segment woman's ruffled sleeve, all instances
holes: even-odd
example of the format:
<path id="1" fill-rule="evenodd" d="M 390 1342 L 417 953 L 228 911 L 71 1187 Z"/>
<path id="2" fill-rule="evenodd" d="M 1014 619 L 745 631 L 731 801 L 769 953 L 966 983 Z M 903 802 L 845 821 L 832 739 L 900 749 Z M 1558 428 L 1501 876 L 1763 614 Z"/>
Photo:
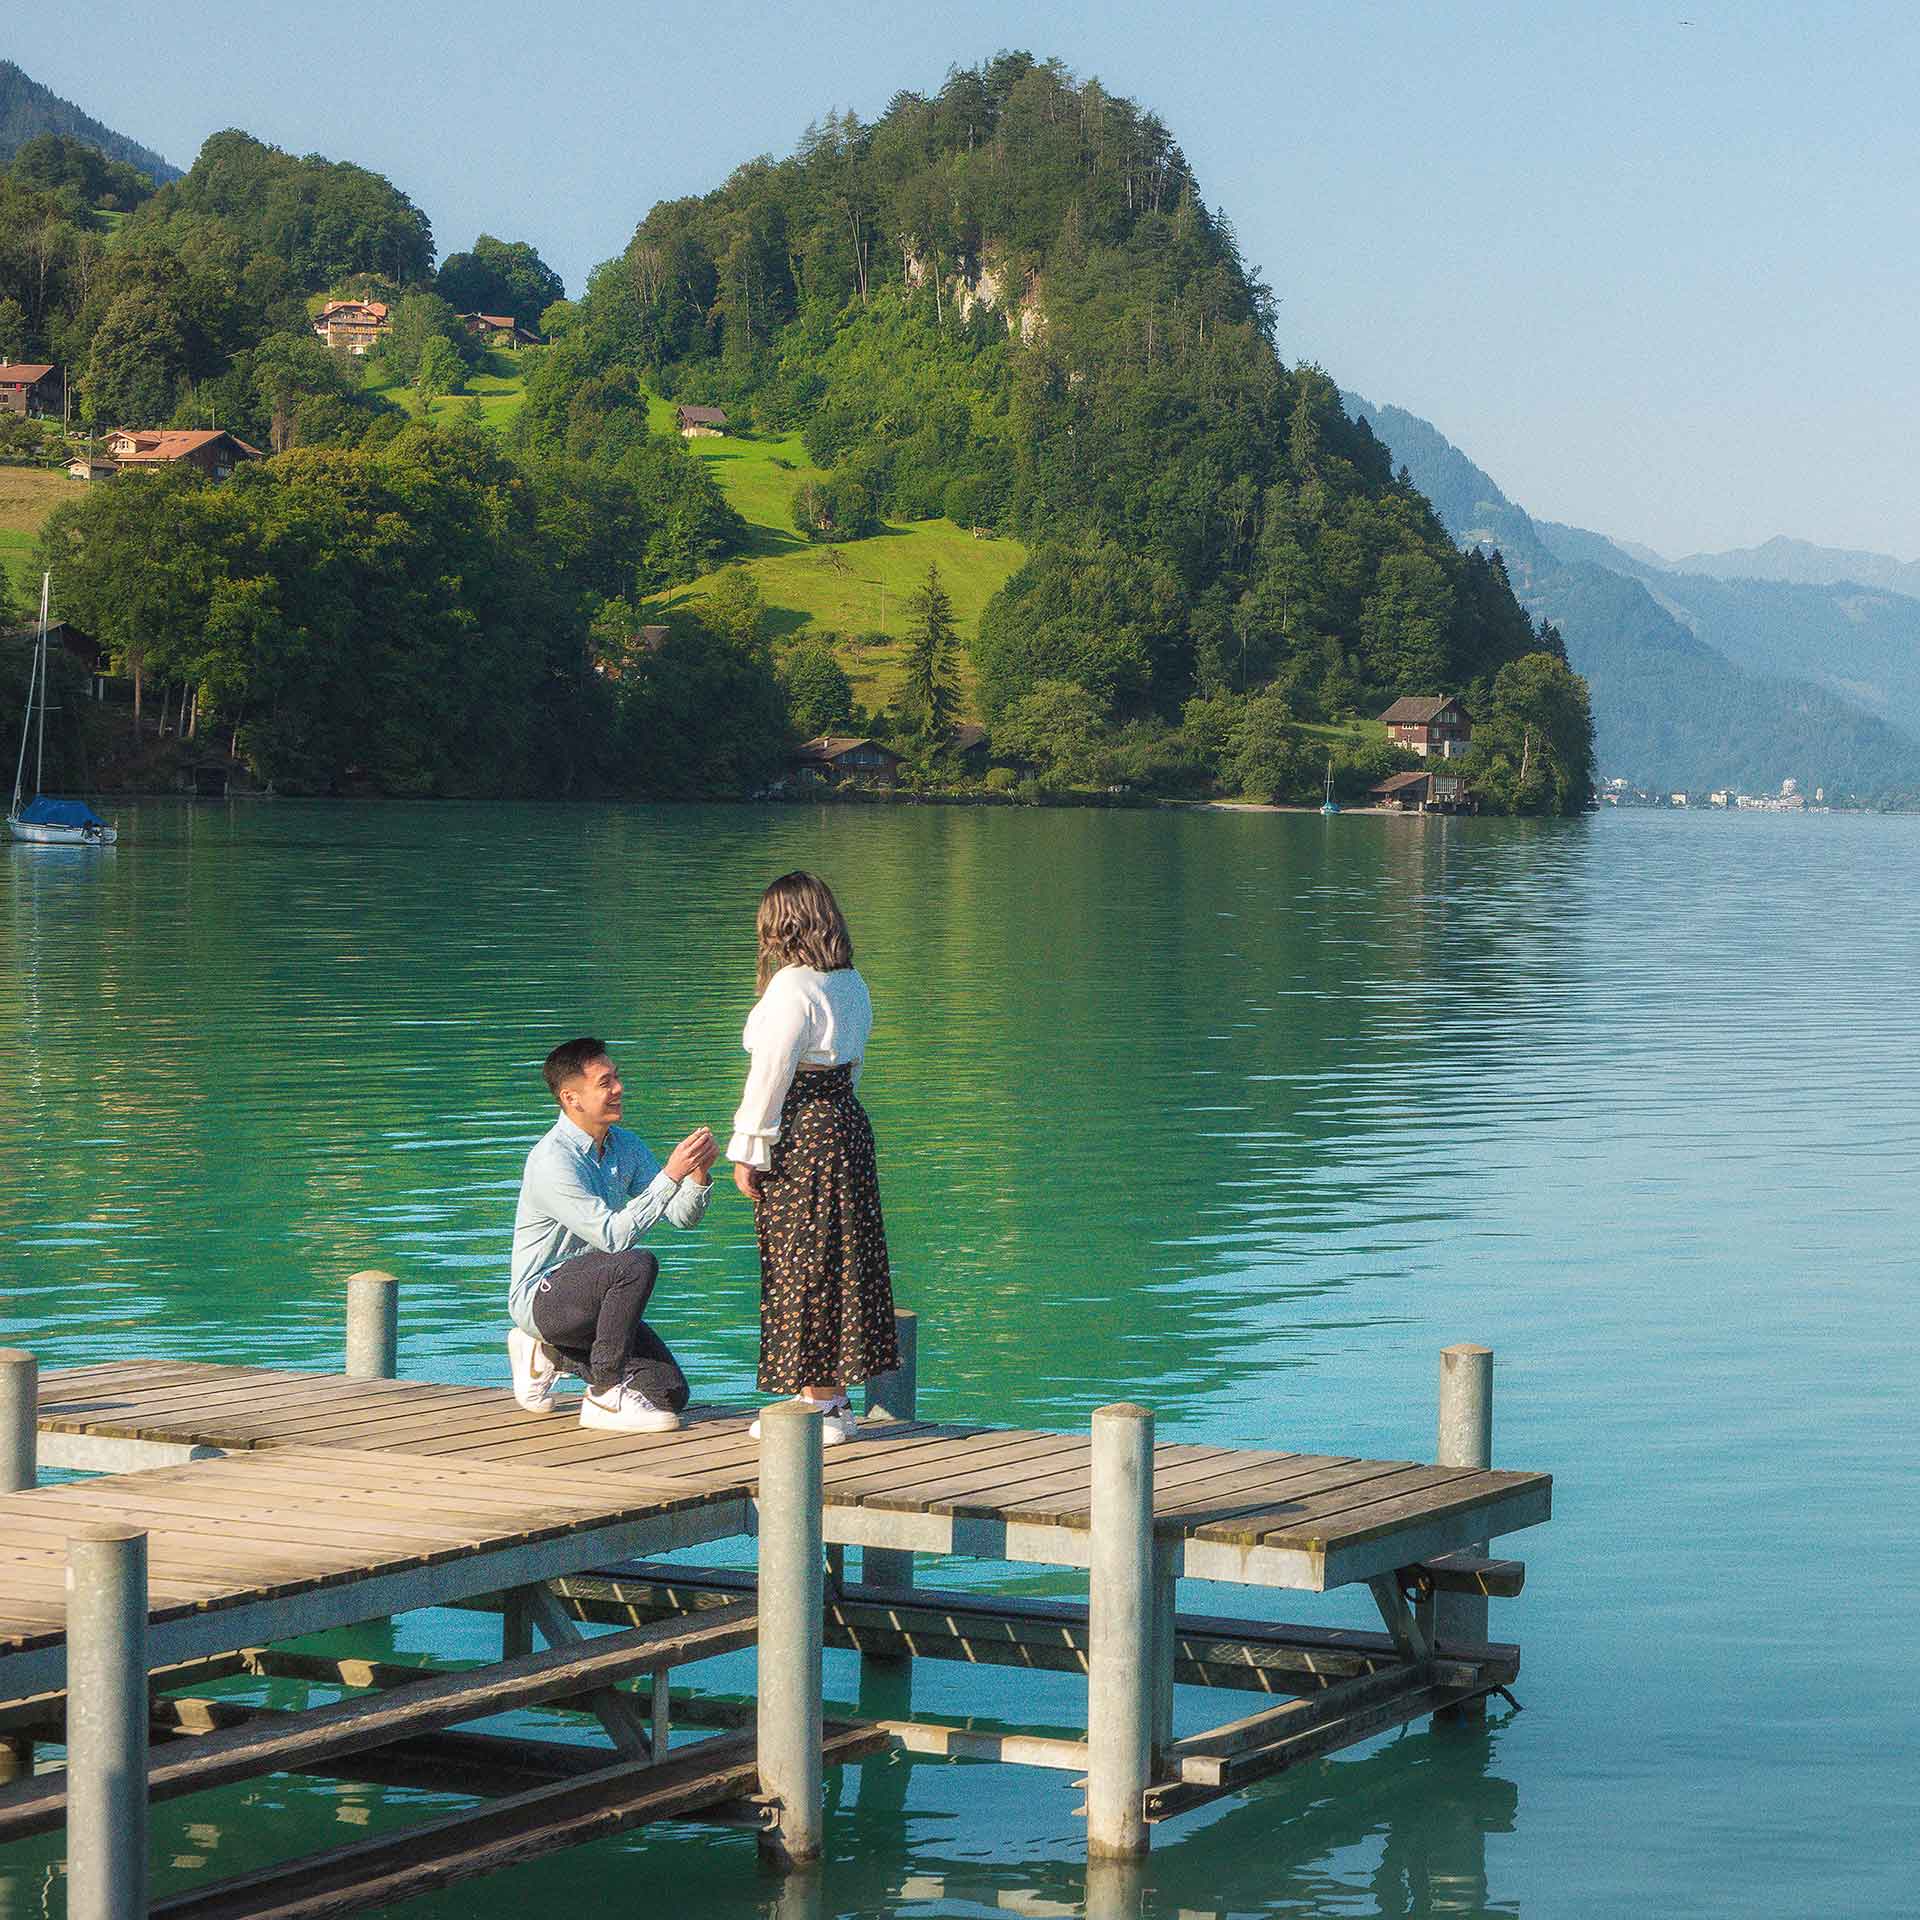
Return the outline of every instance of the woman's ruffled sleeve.
<path id="1" fill-rule="evenodd" d="M 783 1103 L 807 1043 L 811 1023 L 810 1011 L 802 994 L 776 977 L 748 1020 L 745 1039 L 751 1054 L 751 1065 L 727 1150 L 728 1159 L 764 1171 L 770 1167 L 772 1142 L 777 1138 Z"/>

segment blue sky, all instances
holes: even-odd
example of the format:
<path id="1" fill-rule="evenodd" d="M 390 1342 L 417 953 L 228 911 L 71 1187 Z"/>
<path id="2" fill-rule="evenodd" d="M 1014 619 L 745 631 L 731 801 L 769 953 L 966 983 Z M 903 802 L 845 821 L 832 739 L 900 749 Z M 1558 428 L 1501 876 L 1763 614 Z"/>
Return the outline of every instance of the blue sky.
<path id="1" fill-rule="evenodd" d="M 618 251 L 653 201 L 712 187 L 743 157 L 790 151 L 808 122 L 834 107 L 876 115 L 898 88 L 937 89 L 948 66 L 1024 46 L 1156 108 L 1280 296 L 1279 342 L 1288 359 L 1314 359 L 1348 387 L 1431 418 L 1533 513 L 1647 541 L 1670 555 L 1759 541 L 1774 532 L 1920 557 L 1908 452 L 1920 410 L 1920 254 L 1909 238 L 1920 173 L 1912 104 L 1920 11 L 1886 4 L 1424 5 L 1373 3 L 907 7 L 841 0 L 800 8 L 581 0 L 546 7 L 446 0 L 355 10 L 273 1 L 137 9 L 100 0 L 16 11 L 0 53 L 100 118 L 185 166 L 208 133 L 233 124 L 289 149 L 351 159 L 388 174 L 430 214 L 443 254 L 487 231 L 532 241 L 576 289 L 590 266 Z"/>

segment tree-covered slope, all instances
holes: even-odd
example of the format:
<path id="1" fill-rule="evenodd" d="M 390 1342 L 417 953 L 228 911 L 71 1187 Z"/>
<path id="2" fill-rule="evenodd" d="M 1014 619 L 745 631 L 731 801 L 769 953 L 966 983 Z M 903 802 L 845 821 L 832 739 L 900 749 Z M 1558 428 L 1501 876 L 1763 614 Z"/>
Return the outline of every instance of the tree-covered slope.
<path id="1" fill-rule="evenodd" d="M 31 78 L 13 62 L 0 60 L 0 165 L 7 164 L 22 147 L 40 135 L 53 134 L 76 140 L 144 173 L 157 185 L 179 177 L 180 171 L 150 149 L 104 125 Z"/>
<path id="2" fill-rule="evenodd" d="M 1920 783 L 1920 740 L 1867 708 L 1864 688 L 1842 691 L 1812 637 L 1831 628 L 1802 625 L 1811 608 L 1768 601 L 1761 626 L 1775 641 L 1766 652 L 1743 632 L 1737 588 L 1667 576 L 1595 533 L 1534 521 L 1428 421 L 1347 392 L 1347 410 L 1368 422 L 1436 501 L 1456 540 L 1499 546 L 1523 603 L 1562 630 L 1570 659 L 1592 689 L 1598 755 L 1603 771 L 1645 784 L 1698 790 L 1730 784 L 1759 791 L 1794 776 L 1806 785 L 1862 794 L 1910 792 Z M 1789 652 L 1783 634 L 1798 631 L 1797 652 Z"/>
<path id="3" fill-rule="evenodd" d="M 794 484 L 801 536 L 852 550 L 875 523 L 949 520 L 1023 541 L 1030 556 L 984 611 L 972 649 L 983 716 L 1019 728 L 1021 703 L 1070 689 L 1101 729 L 1180 729 L 1192 704 L 1263 696 L 1272 726 L 1337 719 L 1408 693 L 1460 691 L 1484 703 L 1503 667 L 1559 645 L 1520 608 L 1497 565 L 1454 544 L 1440 518 L 1317 368 L 1285 366 L 1272 341 L 1273 299 L 1166 127 L 1148 110 L 1023 53 L 952 72 L 936 94 L 899 93 L 876 122 L 832 116 L 789 159 L 749 161 L 711 194 L 655 206 L 622 256 L 596 270 L 580 303 L 554 315 L 557 343 L 533 377 L 518 430 L 527 446 L 588 454 L 630 432 L 646 391 L 726 408 L 736 429 L 799 433 L 824 481 Z"/>

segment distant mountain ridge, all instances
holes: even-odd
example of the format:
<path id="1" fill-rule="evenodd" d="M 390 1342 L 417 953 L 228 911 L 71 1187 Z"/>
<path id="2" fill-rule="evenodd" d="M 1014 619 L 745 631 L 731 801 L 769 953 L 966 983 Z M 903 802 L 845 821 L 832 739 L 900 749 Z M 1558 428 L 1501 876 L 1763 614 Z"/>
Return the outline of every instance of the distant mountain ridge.
<path id="1" fill-rule="evenodd" d="M 1431 500 L 1456 541 L 1500 549 L 1522 604 L 1560 627 L 1572 664 L 1590 681 L 1601 770 L 1642 784 L 1696 790 L 1728 784 L 1762 791 L 1791 776 L 1808 786 L 1870 794 L 1920 789 L 1920 740 L 1884 716 L 1905 711 L 1904 688 L 1920 700 L 1920 604 L 1892 594 L 1685 575 L 1593 531 L 1534 520 L 1429 421 L 1343 391 L 1348 414 L 1365 420 Z"/>
<path id="2" fill-rule="evenodd" d="M 1852 583 L 1920 598 L 1920 561 L 1905 561 L 1874 551 L 1837 549 L 1779 534 L 1756 547 L 1697 554 L 1658 563 L 1672 572 L 1706 575 L 1725 580 L 1745 579 L 1803 586 L 1826 586 Z"/>
<path id="3" fill-rule="evenodd" d="M 31 78 L 13 62 L 0 60 L 0 164 L 8 163 L 25 143 L 47 132 L 62 135 L 98 149 L 112 159 L 129 164 L 148 174 L 157 185 L 181 178 L 183 172 L 153 150 L 109 128 Z"/>

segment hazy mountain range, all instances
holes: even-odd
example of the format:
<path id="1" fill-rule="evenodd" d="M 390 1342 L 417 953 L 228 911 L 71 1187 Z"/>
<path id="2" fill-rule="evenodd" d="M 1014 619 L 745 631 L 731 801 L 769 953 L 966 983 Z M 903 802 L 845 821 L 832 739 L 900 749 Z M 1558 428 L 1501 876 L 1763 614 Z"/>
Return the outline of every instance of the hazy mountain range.
<path id="1" fill-rule="evenodd" d="M 27 141 L 46 133 L 62 135 L 94 147 L 112 159 L 132 165 L 150 176 L 157 185 L 181 178 L 181 170 L 150 149 L 109 128 L 31 78 L 13 62 L 0 60 L 0 164 L 8 163 Z"/>
<path id="2" fill-rule="evenodd" d="M 1830 585 L 1850 582 L 1920 598 L 1920 562 L 1904 561 L 1876 552 L 1829 548 L 1779 534 L 1756 547 L 1713 553 L 1700 553 L 1669 561 L 1636 543 L 1619 543 L 1631 556 L 1675 572 L 1703 574 L 1723 579 L 1755 579 L 1799 585 Z"/>
<path id="3" fill-rule="evenodd" d="M 1877 794 L 1920 790 L 1920 738 L 1902 723 L 1920 708 L 1920 598 L 1884 583 L 1920 571 L 1878 554 L 1851 555 L 1781 538 L 1749 552 L 1668 561 L 1651 549 L 1576 527 L 1534 520 L 1427 420 L 1344 392 L 1348 413 L 1365 419 L 1431 500 L 1456 541 L 1500 549 L 1523 603 L 1561 628 L 1571 661 L 1591 684 L 1601 771 L 1656 787 L 1772 789 L 1789 776 L 1832 791 Z"/>

